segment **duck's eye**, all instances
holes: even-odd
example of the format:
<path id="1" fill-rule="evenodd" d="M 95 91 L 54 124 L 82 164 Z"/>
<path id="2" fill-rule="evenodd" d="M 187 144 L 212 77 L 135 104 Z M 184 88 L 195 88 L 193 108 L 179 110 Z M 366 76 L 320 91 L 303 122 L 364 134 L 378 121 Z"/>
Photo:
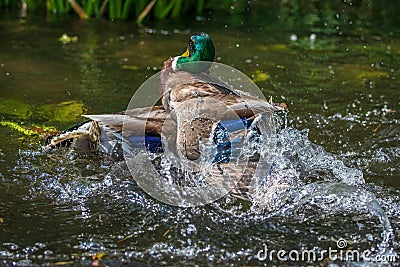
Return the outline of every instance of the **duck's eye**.
<path id="1" fill-rule="evenodd" d="M 194 42 L 191 38 L 189 41 L 189 51 L 193 51 L 194 46 Z"/>

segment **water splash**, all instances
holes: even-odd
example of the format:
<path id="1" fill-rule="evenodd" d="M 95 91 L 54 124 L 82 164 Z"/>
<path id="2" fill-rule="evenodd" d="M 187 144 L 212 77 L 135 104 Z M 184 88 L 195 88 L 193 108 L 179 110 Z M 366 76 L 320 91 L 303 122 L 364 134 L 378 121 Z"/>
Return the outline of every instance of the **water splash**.
<path id="1" fill-rule="evenodd" d="M 258 189 L 253 199 L 254 202 L 258 208 L 262 207 L 273 210 L 280 207 L 290 196 L 290 191 L 312 182 L 320 181 L 335 182 L 340 182 L 349 185 L 361 185 L 365 184 L 362 172 L 356 169 L 348 167 L 340 160 L 338 156 L 326 152 L 324 148 L 313 143 L 308 138 L 308 130 L 300 131 L 294 128 L 289 127 L 281 130 L 277 135 L 277 147 L 272 156 L 273 160 L 270 173 L 257 185 Z"/>
<path id="2" fill-rule="evenodd" d="M 115 255 L 111 262 L 134 262 L 146 257 L 153 263 L 160 262 L 171 263 L 171 257 L 180 262 L 190 262 L 194 264 L 203 264 L 207 262 L 233 263 L 240 259 L 250 264 L 259 264 L 255 256 L 263 243 L 279 247 L 282 236 L 295 236 L 301 233 L 301 238 L 288 238 L 283 249 L 301 247 L 305 248 L 333 246 L 338 238 L 344 238 L 353 246 L 360 250 L 369 249 L 376 255 L 394 255 L 399 246 L 393 235 L 399 236 L 398 229 L 393 229 L 392 225 L 397 222 L 399 200 L 394 197 L 398 192 L 386 193 L 382 188 L 365 183 L 361 170 L 346 166 L 339 156 L 331 153 L 310 141 L 307 130 L 301 131 L 291 127 L 279 129 L 275 135 L 276 149 L 269 152 L 271 167 L 265 178 L 257 180 L 252 196 L 253 205 L 232 196 L 227 196 L 210 205 L 187 209 L 168 206 L 151 198 L 136 185 L 124 163 L 70 150 L 62 150 L 49 154 L 36 151 L 21 151 L 17 166 L 13 170 L 20 184 L 25 184 L 28 189 L 25 198 L 28 202 L 50 199 L 65 212 L 74 214 L 65 225 L 77 223 L 78 232 L 67 240 L 73 243 L 69 253 L 78 253 L 82 264 L 90 263 L 90 256 L 100 252 Z M 29 250 L 34 244 L 15 242 L 12 247 L 0 243 L 0 257 L 8 259 L 14 258 L 23 264 L 27 257 L 33 263 L 40 255 L 52 261 L 67 260 L 49 241 L 43 240 L 44 248 L 33 251 Z M 168 163 L 160 164 L 164 173 L 170 171 Z M 253 144 L 252 148 L 262 151 L 262 147 Z M 24 255 L 16 259 L 15 254 Z"/>

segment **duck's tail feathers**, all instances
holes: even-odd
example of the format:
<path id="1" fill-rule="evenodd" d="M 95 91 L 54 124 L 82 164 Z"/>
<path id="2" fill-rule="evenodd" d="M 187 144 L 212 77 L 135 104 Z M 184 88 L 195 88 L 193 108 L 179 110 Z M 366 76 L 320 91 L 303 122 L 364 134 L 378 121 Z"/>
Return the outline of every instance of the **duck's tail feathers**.
<path id="1" fill-rule="evenodd" d="M 45 148 L 49 150 L 55 147 L 68 147 L 72 145 L 73 139 L 78 138 L 85 137 L 86 139 L 89 134 L 88 132 L 87 132 L 75 130 L 71 132 L 60 133 L 62 134 L 50 136 L 46 138 L 46 146 Z"/>
<path id="2" fill-rule="evenodd" d="M 57 135 L 53 135 L 46 138 L 46 143 L 45 149 L 49 150 L 56 147 L 68 147 L 72 146 L 80 148 L 87 149 L 96 148 L 99 142 L 100 132 L 98 123 L 94 121 L 87 121 L 68 129 Z"/>

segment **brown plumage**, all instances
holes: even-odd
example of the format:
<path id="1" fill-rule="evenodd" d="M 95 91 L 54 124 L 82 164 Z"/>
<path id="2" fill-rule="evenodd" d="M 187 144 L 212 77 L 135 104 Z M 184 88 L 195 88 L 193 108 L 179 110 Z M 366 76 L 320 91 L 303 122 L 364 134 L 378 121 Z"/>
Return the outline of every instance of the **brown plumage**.
<path id="1" fill-rule="evenodd" d="M 225 83 L 206 73 L 192 73 L 181 71 L 174 71 L 164 66 L 161 75 L 161 84 L 162 102 L 165 109 L 176 122 L 177 126 L 177 141 L 176 145 L 178 149 L 179 157 L 183 159 L 195 160 L 200 157 L 199 144 L 209 138 L 213 125 L 220 121 L 242 118 L 248 118 L 263 112 L 272 112 L 277 110 L 281 110 L 281 108 L 244 92 L 232 88 Z M 170 64 L 169 60 L 164 64 Z"/>

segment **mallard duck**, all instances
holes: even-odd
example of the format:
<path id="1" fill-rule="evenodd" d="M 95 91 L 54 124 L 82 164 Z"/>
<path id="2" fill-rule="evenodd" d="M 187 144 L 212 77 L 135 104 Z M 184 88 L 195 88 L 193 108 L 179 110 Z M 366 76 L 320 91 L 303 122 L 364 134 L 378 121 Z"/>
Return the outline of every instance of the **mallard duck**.
<path id="1" fill-rule="evenodd" d="M 134 144 L 137 137 L 138 143 L 145 143 L 149 151 L 156 153 L 162 151 L 165 144 L 175 154 L 176 158 L 186 166 L 190 166 L 192 172 L 199 171 L 199 163 L 193 164 L 201 158 L 202 152 L 202 145 L 212 140 L 216 146 L 214 161 L 220 163 L 229 162 L 230 150 L 234 141 L 227 138 L 226 132 L 234 132 L 244 128 L 249 129 L 263 114 L 285 109 L 271 101 L 262 100 L 245 92 L 233 88 L 223 81 L 210 75 L 208 71 L 214 59 L 215 49 L 212 41 L 207 33 L 199 33 L 191 36 L 186 51 L 180 56 L 172 57 L 165 61 L 162 67 L 160 79 L 160 96 L 162 105 L 144 108 L 137 108 L 128 110 L 115 114 L 91 115 L 83 115 L 91 120 L 64 131 L 58 135 L 48 138 L 46 148 L 49 149 L 60 146 L 69 146 L 82 150 L 94 150 L 118 157 L 122 157 L 124 148 L 123 140 L 127 138 Z M 256 171 L 256 163 L 250 170 L 247 176 L 251 177 Z M 223 168 L 219 165 L 215 172 L 221 172 Z M 163 145 L 162 136 L 167 136 L 167 139 Z M 243 176 L 242 168 L 237 175 Z M 263 133 L 256 129 L 258 135 Z M 230 166 L 231 171 L 235 168 Z"/>

